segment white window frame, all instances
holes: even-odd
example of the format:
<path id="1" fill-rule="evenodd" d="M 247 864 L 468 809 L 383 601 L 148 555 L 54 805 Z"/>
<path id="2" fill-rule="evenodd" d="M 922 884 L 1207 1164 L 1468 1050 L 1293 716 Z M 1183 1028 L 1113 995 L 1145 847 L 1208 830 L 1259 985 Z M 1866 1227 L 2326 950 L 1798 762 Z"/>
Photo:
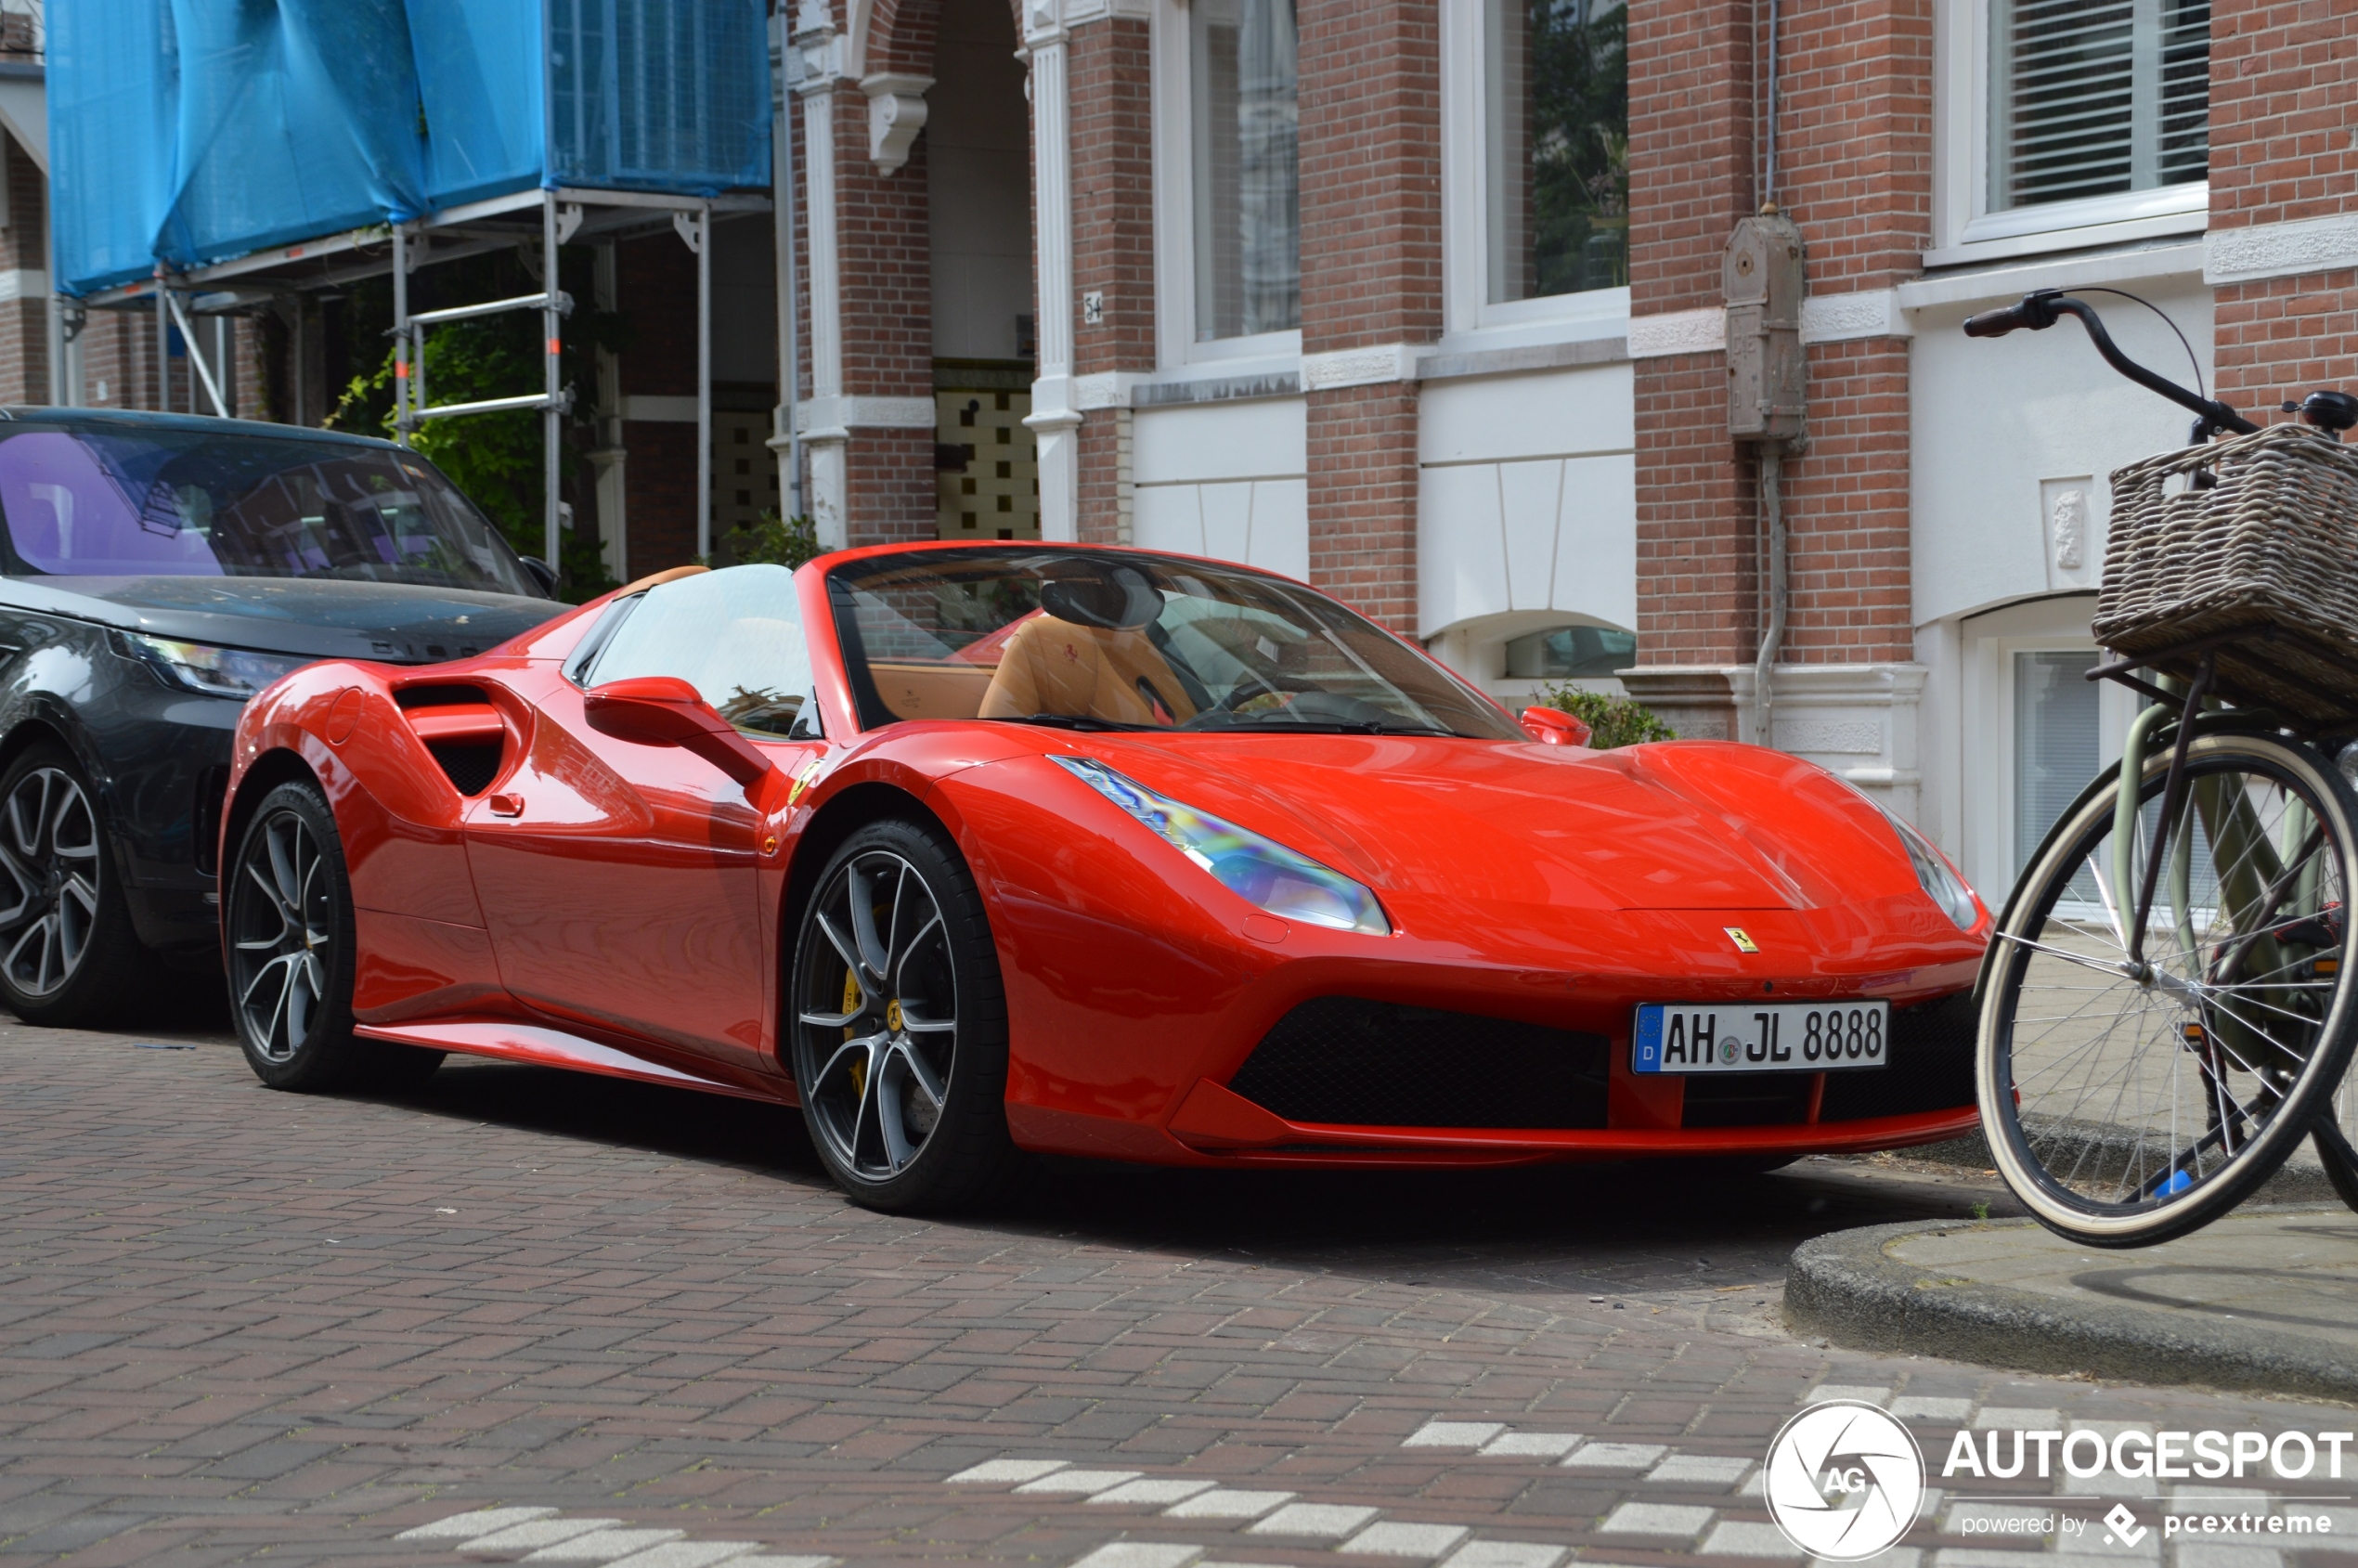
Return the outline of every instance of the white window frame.
<path id="1" fill-rule="evenodd" d="M 1193 98 L 1190 9 L 1185 0 L 1157 0 L 1150 26 L 1150 98 L 1158 364 L 1168 370 L 1213 363 L 1244 373 L 1263 368 L 1256 361 L 1298 370 L 1302 353 L 1302 332 L 1297 329 L 1201 342 L 1196 340 Z"/>
<path id="2" fill-rule="evenodd" d="M 2084 627 L 2094 595 L 2077 592 L 2024 602 L 1966 618 L 1964 625 L 1963 860 L 1967 878 L 1993 910 L 2010 894 L 2015 880 L 2015 735 L 2014 658 L 2019 653 L 2099 653 Z M 2118 760 L 2138 699 L 2116 681 L 2099 684 L 2099 766 Z"/>
<path id="3" fill-rule="evenodd" d="M 1628 287 L 1587 291 L 1497 304 L 1489 301 L 1488 148 L 1484 0 L 1441 0 L 1441 71 L 1444 231 L 1444 349 L 1541 342 L 1569 341 L 1626 334 L 1631 311 Z"/>
<path id="4" fill-rule="evenodd" d="M 1989 207 L 1992 67 L 1991 55 L 1991 0 L 1936 0 L 1935 82 L 1934 245 L 1922 258 L 1928 267 L 1996 260 L 2162 237 L 2201 233 L 2207 228 L 2209 203 L 2207 180 L 2079 201 L 2047 203 L 1993 212 Z"/>

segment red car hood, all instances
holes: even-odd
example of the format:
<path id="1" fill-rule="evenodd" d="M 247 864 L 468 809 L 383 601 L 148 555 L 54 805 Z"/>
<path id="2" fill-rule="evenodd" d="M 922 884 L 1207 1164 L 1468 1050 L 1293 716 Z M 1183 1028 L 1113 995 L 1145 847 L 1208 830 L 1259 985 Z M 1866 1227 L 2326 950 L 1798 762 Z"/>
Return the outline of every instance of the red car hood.
<path id="1" fill-rule="evenodd" d="M 1610 752 L 1458 738 L 1328 736 L 1074 736 L 1069 750 L 1093 755 L 1153 789 L 1250 828 L 1360 878 L 1387 897 L 1558 910 L 1803 910 L 1919 890 L 1904 849 L 1872 806 L 1817 766 L 1760 748 L 1704 742 L 1661 744 Z"/>

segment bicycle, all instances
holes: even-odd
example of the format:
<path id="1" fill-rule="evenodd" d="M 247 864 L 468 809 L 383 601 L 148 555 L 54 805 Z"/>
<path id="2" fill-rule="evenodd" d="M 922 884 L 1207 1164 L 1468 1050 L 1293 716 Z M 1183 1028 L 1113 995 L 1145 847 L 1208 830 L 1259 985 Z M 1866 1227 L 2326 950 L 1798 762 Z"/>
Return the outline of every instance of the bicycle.
<path id="1" fill-rule="evenodd" d="M 2334 444 L 2358 421 L 2358 398 L 2326 391 L 2283 408 L 2302 420 L 2263 429 L 2227 406 L 2129 359 L 2085 301 L 2045 290 L 1965 322 L 1967 335 L 1992 338 L 2075 317 L 2110 367 L 2196 416 L 2188 447 L 2115 473 L 2115 524 L 2094 630 L 2108 654 L 2088 676 L 2121 683 L 2150 702 L 2130 723 L 2121 760 L 2093 780 L 2047 833 L 1997 921 L 1978 983 L 1977 1096 L 1999 1174 L 2042 1225 L 2096 1248 L 2144 1247 L 2189 1233 L 2244 1201 L 2311 1135 L 2339 1194 L 2358 1210 L 2358 1096 L 2341 1083 L 2358 1037 L 2350 894 L 2358 884 L 2358 796 L 2335 758 L 2358 734 L 2358 627 L 2339 639 L 2294 603 L 2215 590 L 2221 572 L 2241 583 L 2287 569 L 2269 551 L 2323 549 L 2267 510 L 2322 473 L 2358 508 L 2358 455 Z M 2349 582 L 2358 570 L 2356 549 L 2339 560 L 2302 557 L 2315 589 Z"/>

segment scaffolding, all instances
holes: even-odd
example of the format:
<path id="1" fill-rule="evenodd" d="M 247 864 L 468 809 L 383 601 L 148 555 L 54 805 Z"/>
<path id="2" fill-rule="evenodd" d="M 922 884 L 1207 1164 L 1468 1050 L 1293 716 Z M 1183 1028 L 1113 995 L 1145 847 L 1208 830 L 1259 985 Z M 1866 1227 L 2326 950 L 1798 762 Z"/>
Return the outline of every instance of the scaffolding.
<path id="1" fill-rule="evenodd" d="M 220 352 L 207 357 L 194 319 L 267 308 L 390 271 L 395 297 L 395 437 L 407 445 L 425 421 L 509 411 L 539 411 L 546 445 L 544 550 L 559 556 L 561 429 L 573 397 L 560 368 L 568 302 L 557 268 L 562 245 L 673 230 L 698 259 L 698 552 L 712 548 L 710 230 L 716 214 L 770 211 L 772 96 L 763 0 L 346 0 L 331 6 L 183 7 L 169 0 L 81 0 L 52 21 L 47 97 L 56 149 L 55 273 L 68 309 L 153 309 L 163 408 L 173 407 L 171 334 L 180 331 L 191 371 L 187 401 L 228 412 Z M 436 406 L 426 396 L 423 343 L 434 327 L 513 310 L 540 313 L 543 370 L 539 391 Z M 413 269 L 514 246 L 542 269 L 538 293 L 412 313 L 408 306 Z M 301 309 L 295 311 L 298 420 L 307 411 Z"/>
<path id="2" fill-rule="evenodd" d="M 88 308 L 152 310 L 156 318 L 158 365 L 169 367 L 169 330 L 179 328 L 193 379 L 219 416 L 227 417 L 222 368 L 207 358 L 192 321 L 223 315 L 253 314 L 389 273 L 394 292 L 395 438 L 406 446 L 428 421 L 531 409 L 543 415 L 543 561 L 554 565 L 566 520 L 560 486 L 564 421 L 576 398 L 562 374 L 564 324 L 575 304 L 560 286 L 557 258 L 564 245 L 644 238 L 669 229 L 696 255 L 697 426 L 696 551 L 704 557 L 712 551 L 711 225 L 716 214 L 769 213 L 770 199 L 746 193 L 706 198 L 660 193 L 564 188 L 518 192 L 454 208 L 411 222 L 330 236 L 223 262 L 90 294 L 81 303 Z M 459 403 L 433 404 L 426 386 L 424 343 L 428 330 L 452 322 L 517 311 L 540 312 L 543 374 L 539 391 Z M 420 267 L 519 247 L 538 251 L 543 288 L 534 294 L 415 312 L 408 309 L 409 276 Z M 307 406 L 306 389 L 299 381 L 292 393 L 299 410 Z M 173 399 L 167 374 L 162 406 L 170 412 Z M 300 341 L 292 356 L 301 378 L 304 355 Z"/>

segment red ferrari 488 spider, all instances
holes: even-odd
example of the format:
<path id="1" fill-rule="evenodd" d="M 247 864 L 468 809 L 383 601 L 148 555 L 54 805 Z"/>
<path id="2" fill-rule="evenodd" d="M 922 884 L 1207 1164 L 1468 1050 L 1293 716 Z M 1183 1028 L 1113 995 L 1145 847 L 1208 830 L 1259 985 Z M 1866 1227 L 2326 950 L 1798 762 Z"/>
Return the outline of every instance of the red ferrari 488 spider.
<path id="1" fill-rule="evenodd" d="M 1023 1149 L 1188 1165 L 1414 1164 L 1704 1154 L 1754 1163 L 1945 1139 L 1974 1126 L 1970 994 L 1989 918 L 1937 849 L 1818 766 L 1758 746 L 1681 741 L 1592 752 L 1575 722 L 1537 710 L 1519 721 L 1411 646 L 1303 585 L 1238 566 L 1127 550 L 986 543 L 837 552 L 803 567 L 685 568 L 635 584 L 478 657 L 429 667 L 318 662 L 279 680 L 246 708 L 222 832 L 224 941 L 237 1025 L 256 1074 L 287 1089 L 421 1072 L 455 1050 L 798 1105 L 829 1170 L 859 1201 L 887 1208 L 960 1204 L 990 1191 Z"/>

